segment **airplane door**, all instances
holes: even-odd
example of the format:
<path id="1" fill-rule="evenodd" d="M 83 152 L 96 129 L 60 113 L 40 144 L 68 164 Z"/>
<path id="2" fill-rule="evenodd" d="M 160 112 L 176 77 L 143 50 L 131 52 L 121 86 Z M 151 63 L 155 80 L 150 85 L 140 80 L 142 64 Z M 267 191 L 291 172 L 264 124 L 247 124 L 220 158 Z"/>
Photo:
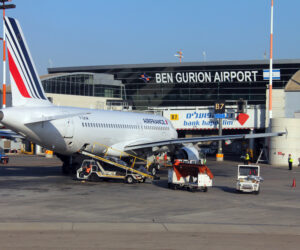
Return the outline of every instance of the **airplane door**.
<path id="1" fill-rule="evenodd" d="M 73 138 L 74 130 L 74 126 L 73 119 L 71 118 L 69 118 L 65 120 L 65 129 L 64 138 Z"/>

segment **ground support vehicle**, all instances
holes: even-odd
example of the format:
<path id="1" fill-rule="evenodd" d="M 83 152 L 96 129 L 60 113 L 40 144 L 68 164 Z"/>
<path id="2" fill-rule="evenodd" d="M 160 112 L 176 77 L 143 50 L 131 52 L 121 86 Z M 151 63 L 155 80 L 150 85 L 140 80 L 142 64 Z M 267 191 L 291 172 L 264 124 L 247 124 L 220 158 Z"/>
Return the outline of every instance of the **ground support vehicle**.
<path id="1" fill-rule="evenodd" d="M 256 165 L 238 165 L 238 169 L 236 186 L 236 190 L 240 192 L 252 192 L 255 194 L 259 194 L 260 190 L 260 184 L 263 180 L 263 179 L 260 175 L 260 166 Z"/>
<path id="2" fill-rule="evenodd" d="M 146 178 L 152 179 L 156 178 L 147 172 L 143 166 L 141 166 L 138 168 L 129 166 L 123 161 L 115 159 L 107 158 L 102 157 L 86 151 L 82 150 L 80 153 L 91 158 L 92 159 L 87 159 L 83 161 L 81 166 L 76 173 L 76 177 L 80 180 L 97 180 L 97 178 L 102 179 L 123 179 L 127 183 L 131 184 L 134 182 L 145 182 Z M 105 165 L 109 165 L 115 167 L 119 171 L 108 171 Z"/>
<path id="3" fill-rule="evenodd" d="M 139 174 L 133 172 L 129 169 L 124 171 L 112 171 L 106 170 L 104 166 L 102 166 L 100 162 L 92 159 L 85 159 L 82 163 L 81 167 L 78 169 L 76 175 L 77 179 L 82 180 L 89 180 L 93 181 L 107 179 L 120 179 L 125 181 L 125 182 L 130 184 L 136 182 L 143 182 L 145 181 L 145 177 Z"/>
<path id="4" fill-rule="evenodd" d="M 209 168 L 205 165 L 201 165 L 193 163 L 187 160 L 181 161 L 176 160 L 172 167 L 168 169 L 168 187 L 172 189 L 186 189 L 190 191 L 194 191 L 198 190 L 206 192 L 208 191 L 208 187 L 212 187 L 212 180 L 214 177 Z"/>
<path id="5" fill-rule="evenodd" d="M 5 164 L 7 164 L 9 161 L 9 157 L 6 155 L 5 155 L 4 151 L 0 153 L 0 163 Z"/>

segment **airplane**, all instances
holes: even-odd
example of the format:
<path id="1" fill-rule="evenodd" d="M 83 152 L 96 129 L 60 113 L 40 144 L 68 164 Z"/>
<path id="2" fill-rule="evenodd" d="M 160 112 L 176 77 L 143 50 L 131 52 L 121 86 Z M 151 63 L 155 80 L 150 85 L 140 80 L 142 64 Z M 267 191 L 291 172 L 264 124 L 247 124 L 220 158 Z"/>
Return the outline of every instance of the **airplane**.
<path id="1" fill-rule="evenodd" d="M 0 121 L 6 128 L 10 129 L 25 138 L 47 149 L 54 151 L 63 162 L 62 173 L 68 173 L 76 165 L 74 159 L 78 156 L 78 152 L 81 148 L 99 155 L 104 154 L 115 157 L 127 152 L 152 158 L 159 152 L 168 151 L 171 155 L 188 159 L 199 159 L 199 153 L 194 144 L 203 141 L 208 141 L 255 138 L 284 135 L 284 133 L 271 133 L 249 134 L 189 138 L 179 138 L 170 120 L 158 115 L 120 111 L 111 111 L 82 108 L 56 106 L 50 102 L 46 96 L 19 23 L 15 18 L 5 17 L 5 27 L 12 94 L 12 107 L 1 109 L 0 114 Z M 97 148 L 94 143 L 98 143 Z"/>

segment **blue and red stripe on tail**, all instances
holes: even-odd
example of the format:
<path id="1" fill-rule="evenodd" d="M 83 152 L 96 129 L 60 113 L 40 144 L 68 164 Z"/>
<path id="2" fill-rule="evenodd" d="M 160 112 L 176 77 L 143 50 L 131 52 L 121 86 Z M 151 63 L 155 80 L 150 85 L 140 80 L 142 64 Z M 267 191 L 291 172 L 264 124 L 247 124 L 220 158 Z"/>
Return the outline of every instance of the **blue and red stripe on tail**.
<path id="1" fill-rule="evenodd" d="M 24 36 L 21 28 L 18 21 L 15 18 L 5 17 L 5 33 L 7 44 L 8 55 L 10 74 L 12 89 L 13 106 L 34 105 L 47 105 L 51 104 L 48 100 L 45 94 L 40 80 L 38 75 Z"/>

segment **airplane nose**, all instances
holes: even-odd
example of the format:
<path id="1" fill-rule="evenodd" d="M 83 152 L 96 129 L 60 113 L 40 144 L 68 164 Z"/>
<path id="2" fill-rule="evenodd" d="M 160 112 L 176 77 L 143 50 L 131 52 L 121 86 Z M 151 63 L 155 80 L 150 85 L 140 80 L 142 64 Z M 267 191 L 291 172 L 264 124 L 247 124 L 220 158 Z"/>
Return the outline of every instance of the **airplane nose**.
<path id="1" fill-rule="evenodd" d="M 0 111 L 0 122 L 4 117 L 4 115 L 2 111 Z"/>

